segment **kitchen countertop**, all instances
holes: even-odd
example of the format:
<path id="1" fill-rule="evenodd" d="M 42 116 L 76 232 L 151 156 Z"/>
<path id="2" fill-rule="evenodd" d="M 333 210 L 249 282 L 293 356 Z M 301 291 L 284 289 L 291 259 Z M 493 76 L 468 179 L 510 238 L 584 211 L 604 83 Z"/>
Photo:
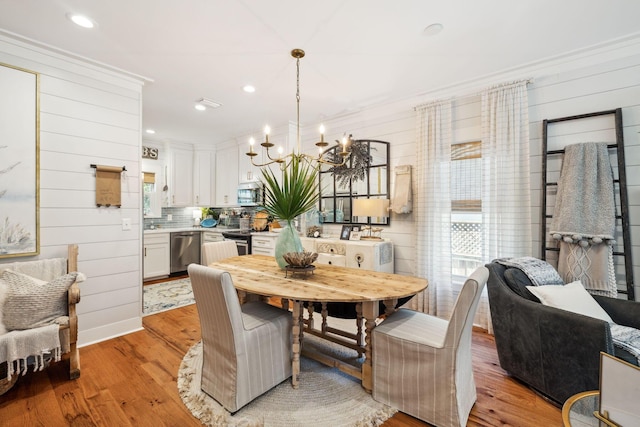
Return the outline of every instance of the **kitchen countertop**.
<path id="1" fill-rule="evenodd" d="M 214 227 L 210 228 L 204 227 L 180 227 L 170 228 L 145 229 L 143 234 L 157 234 L 161 233 L 182 232 L 190 231 L 211 232 L 216 232 L 220 233 L 232 231 L 240 231 L 240 228 L 234 228 Z M 262 231 L 260 232 L 256 231 L 252 231 L 251 234 L 257 236 L 276 237 L 281 233 L 277 232 Z"/>
<path id="2" fill-rule="evenodd" d="M 143 234 L 157 234 L 161 233 L 182 232 L 191 231 L 204 232 L 209 231 L 222 233 L 228 231 L 239 231 L 239 229 L 225 228 L 220 227 L 220 228 L 215 227 L 211 228 L 203 227 L 195 227 L 190 227 L 161 228 L 151 229 L 145 229 Z"/>

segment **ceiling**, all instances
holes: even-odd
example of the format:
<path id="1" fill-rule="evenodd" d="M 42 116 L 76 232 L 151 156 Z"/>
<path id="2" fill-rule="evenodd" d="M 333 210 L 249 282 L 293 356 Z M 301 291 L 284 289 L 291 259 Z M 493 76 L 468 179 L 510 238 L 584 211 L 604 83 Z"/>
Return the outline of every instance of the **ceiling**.
<path id="1" fill-rule="evenodd" d="M 293 48 L 305 49 L 306 55 L 300 62 L 301 123 L 305 125 L 386 101 L 406 98 L 632 34 L 639 30 L 640 1 L 634 0 L 481 0 L 323 0 L 47 0 L 0 0 L 0 28 L 135 74 L 146 78 L 143 90 L 143 127 L 157 131 L 144 139 L 201 144 L 215 144 L 253 132 L 258 140 L 263 125 L 279 126 L 296 119 L 296 62 L 289 54 Z M 83 13 L 98 23 L 94 29 L 85 29 L 72 24 L 66 13 Z M 222 103 L 221 107 L 202 112 L 194 110 L 194 102 L 203 97 Z M 426 26 L 440 22 L 445 28 L 438 34 L 429 36 L 424 33 Z M 253 94 L 243 92 L 242 87 L 250 83 L 257 88 Z M 327 134 L 341 134 L 344 130 L 327 130 Z"/>

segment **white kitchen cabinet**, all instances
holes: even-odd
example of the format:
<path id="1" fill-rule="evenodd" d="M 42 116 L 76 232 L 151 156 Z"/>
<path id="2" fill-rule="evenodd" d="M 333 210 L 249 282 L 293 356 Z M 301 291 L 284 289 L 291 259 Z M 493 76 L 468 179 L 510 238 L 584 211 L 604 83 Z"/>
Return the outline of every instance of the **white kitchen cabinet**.
<path id="1" fill-rule="evenodd" d="M 237 206 L 238 170 L 238 146 L 233 146 L 216 151 L 216 163 L 215 174 L 215 206 L 219 207 L 232 206 Z"/>
<path id="2" fill-rule="evenodd" d="M 195 150 L 193 160 L 193 200 L 195 206 L 204 206 L 208 207 L 214 205 L 215 199 L 214 195 L 215 193 L 215 152 L 204 150 Z"/>
<path id="3" fill-rule="evenodd" d="M 238 148 L 238 181 L 239 183 L 259 181 L 262 175 L 260 167 L 254 166 L 251 161 L 251 158 L 246 154 L 249 150 L 249 144 L 243 145 L 241 144 Z M 263 157 L 259 154 L 253 158 L 256 163 L 260 163 Z M 257 142 L 254 147 L 254 151 L 256 147 L 260 147 Z"/>
<path id="4" fill-rule="evenodd" d="M 176 148 L 172 148 L 170 160 L 171 182 L 169 189 L 170 195 L 169 202 L 172 207 L 182 207 L 193 206 L 193 151 L 188 149 Z"/>
<path id="5" fill-rule="evenodd" d="M 266 234 L 254 233 L 251 240 L 252 242 L 252 254 L 257 254 L 271 256 L 275 256 L 275 243 L 278 235 Z"/>
<path id="6" fill-rule="evenodd" d="M 170 275 L 170 249 L 169 232 L 165 233 L 144 234 L 144 246 L 143 255 L 144 259 L 143 266 L 143 276 L 145 280 L 152 278 L 166 276 Z"/>

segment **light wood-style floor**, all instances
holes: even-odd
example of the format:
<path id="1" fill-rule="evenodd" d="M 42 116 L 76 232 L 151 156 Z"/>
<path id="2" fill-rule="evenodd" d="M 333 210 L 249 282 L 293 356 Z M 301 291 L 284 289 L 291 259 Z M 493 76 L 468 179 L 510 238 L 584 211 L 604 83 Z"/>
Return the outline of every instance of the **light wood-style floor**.
<path id="1" fill-rule="evenodd" d="M 0 426 L 196 426 L 200 424 L 183 405 L 177 391 L 176 376 L 182 358 L 188 348 L 200 339 L 200 328 L 195 304 L 146 317 L 143 321 L 145 330 L 81 348 L 81 377 L 74 381 L 68 381 L 68 365 L 64 362 L 53 364 L 43 372 L 30 372 L 19 380 L 13 389 L 0 397 Z M 478 398 L 470 416 L 468 426 L 515 426 L 519 427 L 562 426 L 561 411 L 506 375 L 499 366 L 493 338 L 482 331 L 473 331 L 473 359 Z M 423 426 L 427 424 L 399 412 L 384 424 L 385 427 L 400 427 Z M 313 425 L 323 425 L 317 419 Z"/>

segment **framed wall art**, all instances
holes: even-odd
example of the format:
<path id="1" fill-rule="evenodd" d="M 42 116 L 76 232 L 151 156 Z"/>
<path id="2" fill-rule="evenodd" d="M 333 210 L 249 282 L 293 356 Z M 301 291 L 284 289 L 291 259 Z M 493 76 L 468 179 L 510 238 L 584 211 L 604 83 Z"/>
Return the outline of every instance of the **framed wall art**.
<path id="1" fill-rule="evenodd" d="M 0 63 L 0 138 L 0 258 L 38 255 L 40 250 L 39 233 L 39 73 Z"/>

